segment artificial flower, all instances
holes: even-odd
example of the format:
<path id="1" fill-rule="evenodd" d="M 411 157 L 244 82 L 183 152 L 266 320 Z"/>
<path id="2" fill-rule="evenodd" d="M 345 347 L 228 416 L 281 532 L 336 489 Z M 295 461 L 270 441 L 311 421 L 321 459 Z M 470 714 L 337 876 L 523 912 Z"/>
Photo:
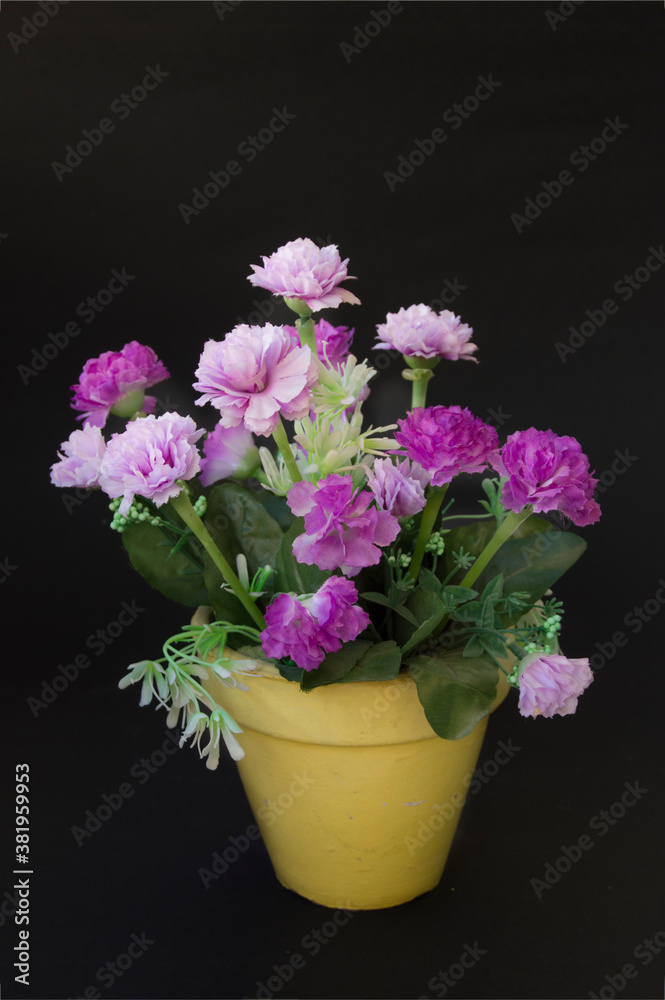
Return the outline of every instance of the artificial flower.
<path id="1" fill-rule="evenodd" d="M 498 449 L 499 441 L 496 429 L 473 416 L 469 410 L 455 405 L 450 407 L 436 406 L 425 408 L 417 408 L 409 412 L 405 420 L 398 420 L 399 430 L 395 435 L 396 441 L 405 448 L 407 456 L 430 474 L 432 486 L 442 486 L 462 472 L 471 473 L 482 472 L 486 467 L 490 457 Z"/>
<path id="2" fill-rule="evenodd" d="M 600 507 L 593 497 L 594 489 L 598 481 L 589 473 L 589 461 L 575 437 L 558 436 L 552 431 L 539 431 L 533 428 L 510 435 L 500 453 L 490 456 L 490 464 L 507 480 L 503 487 L 501 500 L 506 508 L 519 512 L 527 504 L 531 504 L 535 513 L 559 511 L 576 525 L 583 526 L 596 522 L 600 516 Z"/>
<path id="3" fill-rule="evenodd" d="M 412 463 L 407 459 L 395 462 L 388 458 L 375 460 L 372 468 L 367 470 L 368 485 L 374 494 L 379 507 L 399 518 L 411 517 L 420 512 L 425 506 L 424 490 L 429 481 L 429 474 L 416 463 Z"/>
<path id="4" fill-rule="evenodd" d="M 375 348 L 395 349 L 407 357 L 414 356 L 430 359 L 435 358 L 444 358 L 450 360 L 462 359 L 476 361 L 471 355 L 477 350 L 477 345 L 469 342 L 474 331 L 450 310 L 443 310 L 438 314 L 428 306 L 419 303 L 406 308 L 402 308 L 396 313 L 388 313 L 385 323 L 377 325 L 378 339 Z"/>
<path id="5" fill-rule="evenodd" d="M 127 418 L 142 409 L 146 412 L 153 410 L 156 400 L 152 397 L 144 397 L 144 390 L 169 377 L 168 371 L 152 349 L 132 340 L 118 352 L 105 352 L 97 358 L 88 360 L 84 366 L 79 382 L 71 387 L 74 397 L 71 405 L 73 409 L 83 411 L 78 418 L 98 427 L 104 426 L 110 412 Z"/>
<path id="6" fill-rule="evenodd" d="M 348 259 L 342 261 L 336 246 L 332 245 L 320 249 L 310 238 L 299 238 L 284 245 L 269 257 L 262 257 L 263 267 L 251 265 L 254 274 L 247 277 L 250 282 L 288 300 L 295 299 L 305 303 L 309 310 L 315 312 L 323 308 L 333 308 L 344 302 L 360 305 L 360 300 L 348 290 L 340 287 L 341 282 L 352 278 L 347 273 Z"/>
<path id="7" fill-rule="evenodd" d="M 175 413 L 165 413 L 158 417 L 152 415 L 130 422 L 123 433 L 113 435 L 107 446 L 100 468 L 99 485 L 112 498 L 123 496 L 118 513 L 125 517 L 136 495 L 149 499 L 159 507 L 180 493 L 181 487 L 177 481 L 192 479 L 200 470 L 200 456 L 195 444 L 206 431 L 197 428 L 193 418 Z"/>
<path id="8" fill-rule="evenodd" d="M 106 450 L 106 443 L 99 427 L 86 423 L 83 429 L 73 431 L 68 440 L 61 444 L 59 453 L 60 461 L 51 466 L 50 475 L 51 482 L 59 487 L 99 488 L 99 478 L 100 466 Z"/>
<path id="9" fill-rule="evenodd" d="M 224 427 L 219 423 L 203 442 L 204 456 L 201 460 L 201 484 L 206 487 L 222 479 L 235 475 L 239 478 L 247 478 L 259 465 L 259 452 L 250 431 L 242 424 L 232 427 Z"/>
<path id="10" fill-rule="evenodd" d="M 243 422 L 246 428 L 253 433 L 264 436 L 272 435 L 281 415 L 290 420 L 302 418 L 310 411 L 310 390 L 316 382 L 318 366 L 309 348 L 296 346 L 290 335 L 283 327 L 267 324 L 263 327 L 243 325 L 234 328 L 221 342 L 210 340 L 205 344 L 196 373 L 198 380 L 193 387 L 204 394 L 196 401 L 197 406 L 209 402 L 220 411 L 222 427 L 233 427 Z"/>
<path id="11" fill-rule="evenodd" d="M 566 715 L 574 713 L 577 707 L 578 698 L 591 683 L 594 678 L 587 659 L 572 659 L 559 655 L 544 655 L 540 653 L 534 653 L 526 656 L 521 662 L 518 676 L 519 692 L 518 710 L 524 716 L 534 716 L 542 715 L 547 718 L 557 715 Z"/>

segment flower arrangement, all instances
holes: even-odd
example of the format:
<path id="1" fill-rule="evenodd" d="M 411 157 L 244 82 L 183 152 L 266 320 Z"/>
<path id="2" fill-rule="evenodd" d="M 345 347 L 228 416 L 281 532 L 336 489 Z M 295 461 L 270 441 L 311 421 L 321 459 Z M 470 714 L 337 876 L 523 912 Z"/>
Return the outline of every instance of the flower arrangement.
<path id="1" fill-rule="evenodd" d="M 393 426 L 363 429 L 362 405 L 376 371 L 349 352 L 354 331 L 313 314 L 360 301 L 341 284 L 351 279 L 335 245 L 319 248 L 310 239 L 295 239 L 253 267 L 248 281 L 281 297 L 297 317 L 294 325 L 237 326 L 220 341 L 206 342 L 196 372 L 197 404 L 218 410 L 218 424 L 208 433 L 189 416 L 153 413 L 155 400 L 144 391 L 170 375 L 151 349 L 135 342 L 86 362 L 71 403 L 84 427 L 71 433 L 50 473 L 55 486 L 98 489 L 110 498 L 113 522 L 136 569 L 168 598 L 186 607 L 211 606 L 214 622 L 185 626 L 164 644 L 162 658 L 132 664 L 119 686 L 141 683 L 140 705 L 156 700 L 171 727 L 182 721 L 182 743 L 191 739 L 211 769 L 217 767 L 222 739 L 235 760 L 244 756 L 236 737 L 241 727 L 204 687 L 211 672 L 224 684 L 244 688 L 242 676 L 266 659 L 304 692 L 326 684 L 391 679 L 409 670 L 431 728 L 443 739 L 460 740 L 491 710 L 501 672 L 519 693 L 519 712 L 528 716 L 569 715 L 592 680 L 588 660 L 565 658 L 557 646 L 563 608 L 549 588 L 582 555 L 584 540 L 536 515 L 555 512 L 576 526 L 592 525 L 600 516 L 588 460 L 576 439 L 533 428 L 511 434 L 501 447 L 496 430 L 459 405 L 426 406 L 427 385 L 440 361 L 477 361 L 472 329 L 447 309 L 437 313 L 423 303 L 400 309 L 377 326 L 377 347 L 401 354 L 412 389 L 412 409 Z M 480 514 L 455 514 L 454 485 L 459 476 L 484 473 Z M 103 432 L 112 415 L 126 424 L 106 440 Z M 229 642 L 237 655 L 224 655 Z M 283 421 L 293 426 L 290 441 Z"/>

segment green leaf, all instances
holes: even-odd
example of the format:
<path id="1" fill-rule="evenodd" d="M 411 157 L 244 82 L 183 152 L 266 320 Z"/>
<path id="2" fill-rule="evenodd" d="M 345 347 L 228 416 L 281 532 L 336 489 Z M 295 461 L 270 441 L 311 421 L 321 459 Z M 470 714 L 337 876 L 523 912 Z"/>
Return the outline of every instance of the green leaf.
<path id="1" fill-rule="evenodd" d="M 485 586 L 498 571 L 503 574 L 504 593 L 509 594 L 516 591 L 527 592 L 532 603 L 539 598 L 577 561 L 586 548 L 586 541 L 573 533 L 554 530 L 531 533 L 523 537 L 513 537 L 502 546 L 477 580 L 478 587 Z"/>
<path id="2" fill-rule="evenodd" d="M 402 647 L 402 655 L 407 655 L 414 650 L 431 635 L 445 615 L 445 608 L 441 600 L 433 592 L 419 588 L 412 592 L 406 602 L 407 609 L 412 612 L 419 623 L 415 631 L 401 621 L 395 623 L 395 632 L 397 641 Z"/>
<path id="3" fill-rule="evenodd" d="M 482 656 L 485 650 L 478 635 L 475 633 L 470 637 L 465 646 L 463 653 L 463 657 L 475 657 Z"/>
<path id="4" fill-rule="evenodd" d="M 471 601 L 456 608 L 454 612 L 449 616 L 456 621 L 479 621 L 481 617 L 483 609 L 483 605 L 478 601 Z"/>
<path id="5" fill-rule="evenodd" d="M 480 598 L 481 602 L 484 602 L 491 598 L 492 603 L 496 603 L 502 597 L 503 591 L 503 576 L 499 573 L 486 585 Z"/>
<path id="6" fill-rule="evenodd" d="M 276 521 L 283 532 L 288 531 L 294 520 L 294 516 L 287 504 L 286 498 L 282 496 L 278 496 L 269 490 L 261 488 L 255 495 L 258 501 L 265 509 L 270 516 Z"/>
<path id="7" fill-rule="evenodd" d="M 128 527 L 120 535 L 133 567 L 145 578 L 148 583 L 170 600 L 191 607 L 208 604 L 208 595 L 203 572 L 203 559 L 199 567 L 180 550 L 169 557 L 175 542 L 168 539 L 162 529 L 144 522 L 139 522 Z"/>
<path id="8" fill-rule="evenodd" d="M 347 674 L 365 654 L 373 644 L 364 640 L 356 640 L 346 644 L 337 652 L 328 654 L 318 668 L 312 671 L 304 671 L 301 682 L 301 689 L 307 691 L 339 681 Z"/>
<path id="9" fill-rule="evenodd" d="M 482 606 L 482 611 L 479 623 L 481 627 L 490 629 L 494 627 L 495 622 L 494 607 L 492 598 L 491 596 L 484 599 Z"/>
<path id="10" fill-rule="evenodd" d="M 496 696 L 498 669 L 487 657 L 468 658 L 458 654 L 450 653 L 443 657 L 417 656 L 411 659 L 408 664 L 418 689 L 418 695 L 432 729 L 442 738 L 452 740 L 460 739 L 467 735 L 481 719 L 487 715 Z"/>
<path id="11" fill-rule="evenodd" d="M 397 605 L 392 602 L 386 596 L 376 592 L 366 592 L 359 595 L 362 598 L 389 608 L 413 625 L 418 627 L 418 620 L 405 606 L 403 602 Z"/>
<path id="12" fill-rule="evenodd" d="M 292 552 L 294 539 L 304 532 L 304 520 L 299 517 L 294 522 L 289 530 L 283 535 L 280 547 L 275 559 L 275 566 L 277 573 L 276 589 L 280 592 L 293 592 L 299 595 L 316 592 L 330 575 L 328 571 L 321 571 L 317 567 L 298 562 Z"/>
<path id="13" fill-rule="evenodd" d="M 224 482 L 214 487 L 209 497 L 205 518 L 205 523 L 213 538 L 225 554 L 224 543 L 234 546 L 232 539 L 236 540 L 240 551 L 246 556 L 251 578 L 261 566 L 273 566 L 283 538 L 283 532 L 278 523 L 269 513 L 253 492 L 233 482 Z"/>
<path id="14" fill-rule="evenodd" d="M 340 683 L 344 683 L 364 681 L 376 681 L 391 680 L 398 676 L 401 662 L 401 651 L 393 640 L 373 644 L 353 668 L 346 675 L 341 678 Z"/>

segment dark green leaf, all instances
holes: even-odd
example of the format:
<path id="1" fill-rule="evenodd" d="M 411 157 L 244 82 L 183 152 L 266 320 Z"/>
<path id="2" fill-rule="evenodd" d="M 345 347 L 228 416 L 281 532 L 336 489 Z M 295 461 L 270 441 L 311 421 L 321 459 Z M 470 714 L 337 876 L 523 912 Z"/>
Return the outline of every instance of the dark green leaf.
<path id="1" fill-rule="evenodd" d="M 276 521 L 283 532 L 288 531 L 294 520 L 294 516 L 287 504 L 286 498 L 281 496 L 276 495 L 269 490 L 262 488 L 255 493 L 257 499 L 272 518 Z"/>
<path id="2" fill-rule="evenodd" d="M 468 640 L 464 649 L 463 656 L 466 657 L 475 657 L 482 656 L 484 652 L 484 648 L 478 635 L 474 633 Z"/>
<path id="3" fill-rule="evenodd" d="M 395 633 L 397 641 L 402 647 L 403 655 L 407 655 L 414 650 L 431 635 L 445 615 L 445 608 L 442 602 L 433 592 L 419 588 L 412 592 L 406 602 L 407 609 L 414 614 L 419 624 L 415 631 L 410 625 L 400 621 L 395 623 Z"/>
<path id="4" fill-rule="evenodd" d="M 297 518 L 289 530 L 283 535 L 281 545 L 275 559 L 275 566 L 277 573 L 277 580 L 274 588 L 280 592 L 293 592 L 297 594 L 315 593 L 330 575 L 329 572 L 319 570 L 317 567 L 297 562 L 292 552 L 294 539 L 304 532 L 304 522 L 302 518 Z"/>
<path id="5" fill-rule="evenodd" d="M 203 573 L 203 559 L 199 567 L 181 550 L 168 558 L 176 539 L 169 540 L 162 529 L 144 522 L 139 522 L 130 526 L 123 531 L 121 537 L 133 567 L 154 587 L 170 600 L 192 607 L 208 603 L 208 596 Z"/>
<path id="6" fill-rule="evenodd" d="M 494 604 L 502 597 L 503 591 L 503 579 L 502 574 L 499 573 L 486 585 L 480 598 L 481 602 L 486 602 L 489 598 Z"/>
<path id="7" fill-rule="evenodd" d="M 363 640 L 356 640 L 346 644 L 337 652 L 328 654 L 321 664 L 317 669 L 302 674 L 301 689 L 307 691 L 341 680 L 356 664 L 372 646 L 371 642 Z"/>
<path id="8" fill-rule="evenodd" d="M 496 694 L 499 669 L 486 657 L 466 658 L 459 654 L 450 653 L 443 657 L 417 656 L 411 659 L 408 664 L 417 686 L 419 698 L 432 729 L 442 738 L 452 740 L 460 739 L 467 735 L 482 718 L 488 714 Z"/>
<path id="9" fill-rule="evenodd" d="M 458 604 L 475 598 L 478 594 L 477 590 L 472 589 L 467 587 L 463 587 L 455 585 L 447 585 L 445 588 L 445 592 L 453 596 Z"/>
<path id="10" fill-rule="evenodd" d="M 482 606 L 482 612 L 479 624 L 484 628 L 494 628 L 494 609 L 492 597 L 491 596 L 484 599 Z"/>
<path id="11" fill-rule="evenodd" d="M 372 645 L 353 668 L 341 679 L 341 683 L 364 681 L 376 681 L 389 680 L 398 676 L 401 662 L 401 651 L 393 640 L 377 643 Z"/>
<path id="12" fill-rule="evenodd" d="M 209 497 L 205 518 L 205 524 L 215 541 L 226 555 L 225 546 L 234 548 L 234 538 L 240 551 L 246 556 L 251 577 L 262 566 L 273 566 L 283 538 L 283 532 L 276 520 L 269 514 L 253 492 L 234 482 L 224 482 L 214 487 Z M 235 569 L 234 560 L 231 564 Z"/>
<path id="13" fill-rule="evenodd" d="M 459 621 L 479 621 L 482 614 L 483 607 L 480 601 L 471 601 L 458 607 L 449 617 Z"/>
<path id="14" fill-rule="evenodd" d="M 483 586 L 499 571 L 504 575 L 504 593 L 510 594 L 515 591 L 527 592 L 532 603 L 540 597 L 577 561 L 586 548 L 586 541 L 573 533 L 554 530 L 510 538 L 498 551 L 478 579 L 477 586 Z"/>
<path id="15" fill-rule="evenodd" d="M 398 604 L 394 604 L 384 595 L 374 592 L 366 592 L 359 595 L 362 598 L 389 608 L 413 625 L 417 627 L 419 623 L 415 616 L 407 609 L 403 603 Z"/>

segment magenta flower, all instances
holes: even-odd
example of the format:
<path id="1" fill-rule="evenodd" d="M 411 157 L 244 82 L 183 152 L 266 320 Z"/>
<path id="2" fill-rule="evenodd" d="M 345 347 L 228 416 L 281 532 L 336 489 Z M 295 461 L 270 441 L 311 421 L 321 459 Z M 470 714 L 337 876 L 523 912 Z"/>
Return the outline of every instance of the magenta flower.
<path id="1" fill-rule="evenodd" d="M 375 460 L 372 468 L 367 470 L 368 483 L 380 508 L 399 518 L 414 516 L 424 508 L 426 502 L 424 492 L 430 477 L 417 463 L 412 463 L 407 459 L 395 462 L 388 458 Z"/>
<path id="2" fill-rule="evenodd" d="M 531 428 L 510 435 L 500 453 L 492 456 L 490 461 L 494 469 L 507 478 L 502 493 L 502 502 L 508 509 L 518 512 L 527 504 L 532 504 L 535 513 L 558 510 L 579 527 L 598 521 L 601 512 L 598 504 L 593 498 L 594 489 L 598 481 L 590 475 L 588 457 L 582 452 L 580 443 L 573 437 L 558 436 L 550 430 L 544 432 Z"/>
<path id="3" fill-rule="evenodd" d="M 578 698 L 591 683 L 594 678 L 587 659 L 569 659 L 560 655 L 545 655 L 536 653 L 527 656 L 521 661 L 518 679 L 520 693 L 518 707 L 521 715 L 535 717 L 539 715 L 549 718 L 556 714 L 563 716 L 574 713 L 577 707 Z"/>
<path id="4" fill-rule="evenodd" d="M 366 628 L 370 620 L 366 612 L 356 605 L 358 595 L 355 586 L 348 580 L 333 575 L 311 597 L 297 597 L 292 594 L 279 594 L 268 607 L 265 614 L 267 626 L 261 635 L 262 647 L 267 656 L 277 659 L 288 656 L 300 667 L 307 671 L 317 668 L 325 657 L 326 653 L 338 651 L 344 642 L 352 641 Z"/>
<path id="5" fill-rule="evenodd" d="M 50 475 L 51 482 L 59 487 L 99 488 L 99 476 L 100 466 L 106 450 L 106 443 L 99 428 L 87 422 L 83 429 L 73 431 L 68 440 L 61 444 L 60 461 L 51 466 Z"/>
<path id="6" fill-rule="evenodd" d="M 74 396 L 71 407 L 83 412 L 77 419 L 84 420 L 94 426 L 104 427 L 110 411 L 122 417 L 129 417 L 143 408 L 147 412 L 154 409 L 155 401 L 153 397 L 144 397 L 144 390 L 169 377 L 169 373 L 152 349 L 133 341 L 124 346 L 120 352 L 105 352 L 97 358 L 88 360 L 85 364 L 78 384 L 71 386 Z"/>
<path id="7" fill-rule="evenodd" d="M 112 498 L 124 496 L 118 512 L 126 516 L 136 494 L 149 499 L 160 506 L 179 494 L 182 488 L 176 482 L 193 478 L 199 471 L 200 457 L 194 443 L 206 432 L 197 428 L 192 418 L 175 413 L 165 413 L 158 417 L 151 415 L 129 423 L 123 433 L 113 435 L 107 446 L 100 468 L 99 485 Z"/>
<path id="8" fill-rule="evenodd" d="M 293 554 L 298 561 L 326 570 L 340 569 L 347 576 L 354 576 L 364 567 L 377 564 L 381 556 L 380 548 L 393 542 L 399 533 L 399 523 L 396 517 L 373 506 L 374 497 L 369 491 L 353 490 L 352 475 L 331 474 L 315 484 L 305 481 L 294 484 L 288 492 L 287 503 L 296 516 L 304 516 L 305 533 L 296 538 L 293 545 Z"/>
<path id="9" fill-rule="evenodd" d="M 317 352 L 320 360 L 329 367 L 339 368 L 347 359 L 350 352 L 351 343 L 354 335 L 354 328 L 336 327 L 321 317 L 315 324 L 315 333 Z M 295 326 L 285 326 L 297 345 L 301 343 Z"/>
<path id="10" fill-rule="evenodd" d="M 338 286 L 341 282 L 351 278 L 347 273 L 348 259 L 342 261 L 336 246 L 332 245 L 320 249 L 311 239 L 299 238 L 284 245 L 269 257 L 262 257 L 263 267 L 251 265 L 254 274 L 247 277 L 253 285 L 262 287 L 274 294 L 289 299 L 300 299 L 314 312 L 327 307 L 333 308 L 344 302 L 360 304 L 360 300 L 349 291 Z"/>
<path id="11" fill-rule="evenodd" d="M 472 328 L 461 322 L 461 319 L 449 310 L 444 310 L 438 314 L 428 306 L 419 304 L 388 314 L 385 323 L 377 325 L 378 340 L 374 346 L 398 350 L 402 355 L 428 358 L 445 358 L 451 360 L 463 359 L 477 361 L 471 356 L 477 349 L 477 345 L 469 342 L 473 332 Z"/>
<path id="12" fill-rule="evenodd" d="M 498 449 L 499 441 L 496 429 L 473 416 L 468 409 L 456 405 L 450 407 L 438 406 L 414 409 L 408 413 L 406 419 L 397 421 L 400 429 L 395 435 L 396 441 L 406 449 L 407 456 L 431 474 L 431 485 L 441 486 L 449 482 L 461 472 L 476 473 L 484 470 L 491 455 Z"/>
<path id="13" fill-rule="evenodd" d="M 307 415 L 310 407 L 310 390 L 317 379 L 317 363 L 308 347 L 297 347 L 285 328 L 268 324 L 263 327 L 243 325 L 234 328 L 221 342 L 210 340 L 205 344 L 196 373 L 199 380 L 193 387 L 203 392 L 203 396 L 196 400 L 197 406 L 211 402 L 221 413 L 221 424 L 225 427 L 232 427 L 244 422 L 247 429 L 258 435 L 269 436 L 274 430 L 281 415 L 290 420 L 299 419 Z"/>
<path id="14" fill-rule="evenodd" d="M 238 474 L 238 478 L 245 478 L 255 470 L 259 463 L 259 454 L 251 432 L 242 424 L 227 428 L 218 423 L 212 433 L 208 435 L 203 444 L 204 456 L 201 460 L 201 484 L 206 487 L 222 479 Z"/>

